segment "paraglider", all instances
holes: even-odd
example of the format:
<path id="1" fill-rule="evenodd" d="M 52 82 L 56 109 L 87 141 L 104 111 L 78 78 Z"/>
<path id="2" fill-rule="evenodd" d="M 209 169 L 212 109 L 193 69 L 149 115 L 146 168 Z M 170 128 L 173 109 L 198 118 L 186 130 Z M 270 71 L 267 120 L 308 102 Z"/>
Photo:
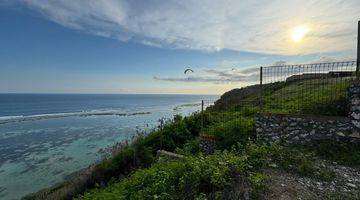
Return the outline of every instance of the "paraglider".
<path id="1" fill-rule="evenodd" d="M 187 74 L 189 72 L 194 72 L 192 69 L 188 68 L 184 71 L 184 74 Z"/>

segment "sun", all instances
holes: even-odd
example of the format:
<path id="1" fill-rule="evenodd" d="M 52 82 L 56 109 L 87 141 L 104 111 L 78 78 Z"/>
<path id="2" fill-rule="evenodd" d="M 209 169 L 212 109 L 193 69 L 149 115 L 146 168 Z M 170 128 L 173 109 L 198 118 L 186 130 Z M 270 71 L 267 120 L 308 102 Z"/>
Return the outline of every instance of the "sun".
<path id="1" fill-rule="evenodd" d="M 291 32 L 291 40 L 292 38 L 293 42 L 297 42 L 296 43 L 301 41 L 304 37 L 308 31 L 308 28 L 305 26 L 298 26 L 294 28 L 293 28 Z"/>

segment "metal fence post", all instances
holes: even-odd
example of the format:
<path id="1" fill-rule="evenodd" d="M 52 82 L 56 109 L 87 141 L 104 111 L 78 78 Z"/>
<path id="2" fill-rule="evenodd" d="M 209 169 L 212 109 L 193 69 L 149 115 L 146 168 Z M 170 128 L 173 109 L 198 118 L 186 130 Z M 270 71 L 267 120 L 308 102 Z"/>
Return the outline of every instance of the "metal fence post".
<path id="1" fill-rule="evenodd" d="M 356 75 L 356 79 L 359 80 L 360 72 L 359 74 L 360 62 L 360 21 L 358 21 L 358 29 L 357 44 L 357 60 Z"/>
<path id="2" fill-rule="evenodd" d="M 203 124 L 204 116 L 203 118 L 204 104 L 204 100 L 202 100 L 201 103 L 201 132 L 203 128 Z"/>
<path id="3" fill-rule="evenodd" d="M 262 85 L 263 81 L 263 68 L 261 65 L 260 70 L 260 94 L 259 92 L 260 98 L 260 110 L 263 111 L 263 93 L 262 95 L 263 91 L 263 83 Z"/>
<path id="4" fill-rule="evenodd" d="M 163 128 L 163 124 L 164 122 L 163 121 L 163 117 L 160 122 L 160 150 L 162 150 L 163 144 L 163 130 L 162 132 Z"/>

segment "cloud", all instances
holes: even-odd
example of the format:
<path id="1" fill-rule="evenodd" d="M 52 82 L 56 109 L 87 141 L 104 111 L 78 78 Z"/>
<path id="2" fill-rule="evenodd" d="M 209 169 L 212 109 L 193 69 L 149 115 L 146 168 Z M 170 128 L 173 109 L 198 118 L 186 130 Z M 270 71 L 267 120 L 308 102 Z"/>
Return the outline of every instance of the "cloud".
<path id="1" fill-rule="evenodd" d="M 158 47 L 202 50 L 209 51 L 215 51 L 225 49 L 266 53 L 287 54 L 303 54 L 323 52 L 343 51 L 355 48 L 356 30 L 356 20 L 360 18 L 360 0 L 295 0 L 291 1 L 275 0 L 271 1 L 265 0 L 227 0 L 223 1 L 211 0 L 186 0 L 182 1 L 174 0 L 161 1 L 157 0 L 142 1 L 138 0 L 89 0 L 85 1 L 63 0 L 52 1 L 44 0 L 17 0 L 30 8 L 40 12 L 47 18 L 66 27 L 76 29 L 99 36 L 113 38 L 123 41 L 130 41 Z M 298 25 L 305 25 L 309 27 L 309 33 L 301 44 L 295 44 L 290 41 L 289 30 Z"/>
<path id="2" fill-rule="evenodd" d="M 257 81 L 259 77 L 259 69 L 257 68 L 251 68 L 240 70 L 234 68 L 232 69 L 220 69 L 222 70 L 214 69 L 204 69 L 199 72 L 198 73 L 197 71 L 198 75 L 192 75 L 185 77 L 162 77 L 154 76 L 154 80 L 174 82 L 191 82 L 210 83 L 219 84 L 238 83 L 240 82 L 249 84 Z"/>
<path id="3" fill-rule="evenodd" d="M 331 56 L 321 56 L 316 60 L 311 62 L 314 63 L 322 63 L 339 62 L 348 61 L 352 61 L 355 59 L 348 56 L 335 56 L 337 57 Z"/>
<path id="4" fill-rule="evenodd" d="M 286 61 L 285 61 L 279 60 L 281 61 L 277 61 L 272 65 L 275 66 L 282 66 L 286 65 Z"/>
<path id="5" fill-rule="evenodd" d="M 220 83 L 230 82 L 231 80 L 229 79 L 213 77 L 207 77 L 195 76 L 191 76 L 183 78 L 176 78 L 164 77 L 166 78 L 156 77 L 155 75 L 154 80 L 166 81 L 173 82 L 205 82 Z"/>

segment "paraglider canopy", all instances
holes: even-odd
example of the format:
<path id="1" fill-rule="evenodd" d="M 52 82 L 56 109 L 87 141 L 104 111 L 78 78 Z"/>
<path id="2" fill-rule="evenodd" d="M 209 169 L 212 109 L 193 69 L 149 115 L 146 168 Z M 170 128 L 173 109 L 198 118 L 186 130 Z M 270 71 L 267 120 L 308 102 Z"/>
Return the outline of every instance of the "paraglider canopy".
<path id="1" fill-rule="evenodd" d="M 194 72 L 192 69 L 188 68 L 184 71 L 184 74 L 187 74 L 189 72 Z"/>

